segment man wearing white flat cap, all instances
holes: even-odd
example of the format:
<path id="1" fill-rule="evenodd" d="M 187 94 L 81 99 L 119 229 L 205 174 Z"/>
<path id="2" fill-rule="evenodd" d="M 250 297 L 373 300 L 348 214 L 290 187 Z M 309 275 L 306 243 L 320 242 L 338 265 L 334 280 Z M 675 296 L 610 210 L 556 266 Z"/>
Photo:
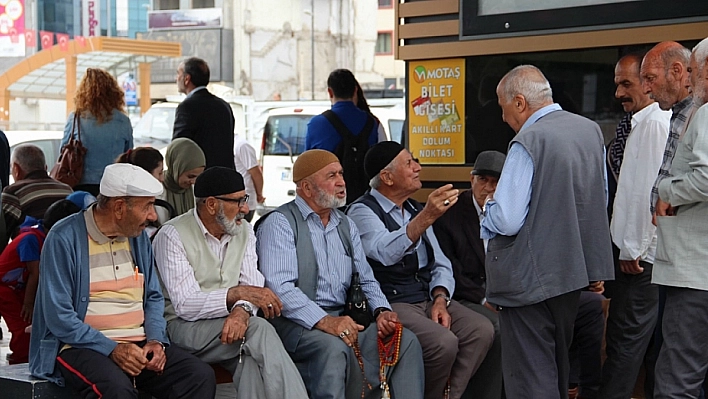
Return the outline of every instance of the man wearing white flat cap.
<path id="1" fill-rule="evenodd" d="M 153 265 L 154 259 L 148 236 L 143 232 L 148 222 L 156 219 L 154 198 L 162 193 L 162 185 L 144 169 L 128 164 L 114 164 L 106 167 L 100 185 L 98 200 L 84 211 L 63 219 L 55 225 L 45 241 L 40 266 L 40 280 L 34 312 L 30 349 L 30 370 L 33 376 L 47 379 L 62 386 L 71 386 L 84 397 L 121 398 L 138 398 L 138 388 L 158 398 L 213 398 L 215 393 L 215 377 L 210 367 L 195 357 L 169 344 L 163 315 L 164 301 Z"/>

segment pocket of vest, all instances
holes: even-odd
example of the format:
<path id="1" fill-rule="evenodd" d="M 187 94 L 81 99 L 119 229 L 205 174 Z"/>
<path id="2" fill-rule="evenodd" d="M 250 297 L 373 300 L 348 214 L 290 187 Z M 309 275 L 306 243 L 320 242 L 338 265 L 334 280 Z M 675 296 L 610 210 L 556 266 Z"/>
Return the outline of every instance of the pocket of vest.
<path id="1" fill-rule="evenodd" d="M 504 246 L 502 249 L 487 252 L 485 266 L 487 278 L 487 296 L 517 294 L 523 292 L 524 286 L 522 279 L 523 273 L 519 264 L 508 260 L 511 255 L 514 248 L 514 241 Z"/>

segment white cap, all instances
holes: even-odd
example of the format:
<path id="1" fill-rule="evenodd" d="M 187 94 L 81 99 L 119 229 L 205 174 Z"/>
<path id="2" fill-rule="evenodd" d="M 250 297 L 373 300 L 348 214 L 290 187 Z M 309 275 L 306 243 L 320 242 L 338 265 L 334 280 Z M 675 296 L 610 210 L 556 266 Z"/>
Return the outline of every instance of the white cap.
<path id="1" fill-rule="evenodd" d="M 106 197 L 155 197 L 161 195 L 163 191 L 163 186 L 155 177 L 140 167 L 126 163 L 117 163 L 106 166 L 103 176 L 100 182 L 100 194 Z"/>

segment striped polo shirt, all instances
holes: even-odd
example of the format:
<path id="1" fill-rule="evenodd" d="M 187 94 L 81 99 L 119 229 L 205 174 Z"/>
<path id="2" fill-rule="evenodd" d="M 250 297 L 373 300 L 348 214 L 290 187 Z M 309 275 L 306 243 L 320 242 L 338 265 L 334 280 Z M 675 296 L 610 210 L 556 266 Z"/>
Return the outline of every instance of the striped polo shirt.
<path id="1" fill-rule="evenodd" d="M 132 258 L 129 240 L 125 237 L 108 238 L 98 229 L 94 217 L 94 205 L 84 212 L 88 235 L 90 279 L 90 295 L 87 313 L 84 322 L 94 328 L 100 331 L 110 339 L 120 342 L 139 342 L 145 340 L 143 303 L 144 279 L 142 273 L 137 273 L 137 268 Z"/>

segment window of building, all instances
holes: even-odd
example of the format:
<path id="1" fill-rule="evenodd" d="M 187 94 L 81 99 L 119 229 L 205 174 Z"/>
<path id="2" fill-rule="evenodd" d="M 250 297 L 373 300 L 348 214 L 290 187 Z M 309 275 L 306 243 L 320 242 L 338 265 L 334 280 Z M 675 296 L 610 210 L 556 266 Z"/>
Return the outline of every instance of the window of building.
<path id="1" fill-rule="evenodd" d="M 378 7 L 381 8 L 392 8 L 392 0 L 378 0 Z"/>
<path id="2" fill-rule="evenodd" d="M 154 10 L 174 10 L 179 9 L 179 0 L 154 0 Z"/>
<path id="3" fill-rule="evenodd" d="M 193 0 L 192 3 L 192 8 L 214 8 L 215 6 L 215 1 L 213 0 Z"/>
<path id="4" fill-rule="evenodd" d="M 392 32 L 378 32 L 376 45 L 375 50 L 376 55 L 383 55 L 392 54 Z"/>

